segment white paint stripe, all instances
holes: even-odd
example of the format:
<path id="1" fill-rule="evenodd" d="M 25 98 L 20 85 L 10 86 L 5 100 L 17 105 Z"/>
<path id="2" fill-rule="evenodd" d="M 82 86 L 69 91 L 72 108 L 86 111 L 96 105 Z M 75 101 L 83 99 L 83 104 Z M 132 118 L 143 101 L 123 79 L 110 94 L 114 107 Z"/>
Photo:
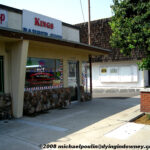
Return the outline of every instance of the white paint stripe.
<path id="1" fill-rule="evenodd" d="M 119 139 L 123 140 L 126 139 L 132 135 L 136 132 L 138 131 L 146 125 L 140 124 L 139 124 L 128 122 L 130 123 L 127 123 L 124 125 L 104 135 L 106 136 L 106 137 Z"/>
<path id="2" fill-rule="evenodd" d="M 33 122 L 25 120 L 18 119 L 20 120 L 16 120 L 17 122 L 30 125 L 33 126 L 39 127 L 52 130 L 64 132 L 68 130 L 68 129 L 55 126 L 44 124 L 39 123 L 37 122 Z"/>

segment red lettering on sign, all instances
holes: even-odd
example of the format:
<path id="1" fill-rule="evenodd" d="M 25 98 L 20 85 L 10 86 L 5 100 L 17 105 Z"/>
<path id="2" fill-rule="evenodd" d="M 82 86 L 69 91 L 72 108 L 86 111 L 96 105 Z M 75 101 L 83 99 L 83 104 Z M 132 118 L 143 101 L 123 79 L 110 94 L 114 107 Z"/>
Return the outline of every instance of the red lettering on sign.
<path id="1" fill-rule="evenodd" d="M 35 23 L 34 24 L 38 26 L 40 25 L 39 22 L 39 18 L 35 18 Z"/>
<path id="2" fill-rule="evenodd" d="M 55 28 L 54 27 L 54 25 L 52 23 L 40 20 L 40 18 L 36 18 L 35 16 L 34 20 L 35 19 L 34 25 L 37 26 L 43 27 L 51 29 Z"/>
<path id="3" fill-rule="evenodd" d="M 46 27 L 47 23 L 43 21 L 42 22 L 42 26 L 45 27 Z"/>
<path id="4" fill-rule="evenodd" d="M 0 23 L 1 25 L 4 20 L 5 22 L 5 14 L 0 14 Z"/>
<path id="5" fill-rule="evenodd" d="M 51 29 L 55 28 L 54 27 L 53 23 L 52 25 L 51 23 Z"/>

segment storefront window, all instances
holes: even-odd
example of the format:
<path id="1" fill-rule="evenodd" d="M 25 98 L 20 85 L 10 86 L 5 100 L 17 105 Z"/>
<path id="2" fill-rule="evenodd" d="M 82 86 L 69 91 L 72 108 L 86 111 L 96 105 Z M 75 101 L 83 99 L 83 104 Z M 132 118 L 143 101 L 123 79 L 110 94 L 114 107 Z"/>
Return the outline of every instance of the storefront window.
<path id="1" fill-rule="evenodd" d="M 0 56 L 0 93 L 3 93 L 4 91 L 4 75 L 3 62 L 3 58 L 4 57 Z"/>
<path id="2" fill-rule="evenodd" d="M 25 90 L 39 90 L 55 88 L 62 87 L 63 74 L 62 65 L 62 60 L 56 59 L 49 59 L 33 58 L 29 57 L 27 60 L 26 71 Z"/>

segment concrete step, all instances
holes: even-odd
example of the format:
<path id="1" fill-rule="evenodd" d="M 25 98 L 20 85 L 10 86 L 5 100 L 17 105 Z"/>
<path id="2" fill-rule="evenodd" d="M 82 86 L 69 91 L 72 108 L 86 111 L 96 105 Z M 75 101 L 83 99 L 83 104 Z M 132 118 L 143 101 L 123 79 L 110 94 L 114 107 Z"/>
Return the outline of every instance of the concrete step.
<path id="1" fill-rule="evenodd" d="M 124 88 L 95 88 L 97 89 L 93 89 L 93 97 L 115 97 L 113 96 L 118 97 L 130 97 L 140 95 L 140 90 L 142 89 L 138 88 L 128 88 L 130 89 Z"/>

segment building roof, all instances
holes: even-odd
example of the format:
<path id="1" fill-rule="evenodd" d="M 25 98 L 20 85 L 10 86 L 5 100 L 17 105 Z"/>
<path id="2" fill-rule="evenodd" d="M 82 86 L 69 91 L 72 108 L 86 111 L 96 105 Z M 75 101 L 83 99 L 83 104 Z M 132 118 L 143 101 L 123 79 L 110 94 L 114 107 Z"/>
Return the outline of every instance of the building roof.
<path id="1" fill-rule="evenodd" d="M 0 4 L 0 8 L 3 9 L 13 12 L 17 13 L 22 14 L 22 10 L 11 7 L 4 5 Z M 68 27 L 80 30 L 80 28 L 74 25 L 63 22 L 62 23 L 63 25 Z"/>
<path id="2" fill-rule="evenodd" d="M 62 39 L 58 39 L 50 37 L 46 37 L 41 35 L 36 35 L 32 33 L 29 33 L 18 30 L 11 29 L 0 27 L 0 36 L 5 37 L 17 39 L 26 40 L 36 41 L 43 42 L 51 43 L 60 45 L 72 47 L 74 48 L 87 50 L 100 53 L 103 54 L 108 54 L 112 51 L 108 49 L 99 48 L 101 47 L 91 46 L 86 44 L 70 41 Z"/>
<path id="3" fill-rule="evenodd" d="M 75 42 L 62 39 L 58 39 L 50 37 L 46 37 L 41 35 L 36 35 L 32 33 L 29 33 L 18 30 L 8 28 L 0 27 L 0 36 L 3 36 L 11 38 L 16 38 L 28 40 L 31 40 L 43 42 L 48 42 L 61 45 L 68 46 L 72 47 L 77 48 L 88 50 L 95 52 L 98 52 L 103 54 L 107 54 L 111 52 L 111 50 L 99 47 L 93 46 L 87 45 L 89 44 Z M 7 6 L 0 4 L 0 8 L 3 9 L 13 12 L 17 13 L 22 14 L 22 10 Z M 80 28 L 74 25 L 68 24 L 63 22 L 61 23 L 65 26 L 79 30 L 80 30 Z"/>
<path id="4" fill-rule="evenodd" d="M 131 56 L 124 56 L 120 51 L 120 49 L 114 48 L 112 48 L 109 41 L 110 41 L 110 36 L 111 38 L 112 31 L 109 25 L 109 21 L 111 21 L 111 18 L 105 18 L 103 19 L 102 19 L 91 21 L 91 43 L 93 46 L 102 47 L 108 49 L 110 49 L 112 52 L 107 56 L 99 56 L 93 59 L 94 62 L 109 62 L 116 61 L 135 60 L 140 60 L 145 56 L 144 52 L 139 50 L 133 51 L 132 52 Z M 80 28 L 80 41 L 83 43 L 88 43 L 88 23 L 87 22 L 83 23 L 82 23 L 75 25 Z"/>

